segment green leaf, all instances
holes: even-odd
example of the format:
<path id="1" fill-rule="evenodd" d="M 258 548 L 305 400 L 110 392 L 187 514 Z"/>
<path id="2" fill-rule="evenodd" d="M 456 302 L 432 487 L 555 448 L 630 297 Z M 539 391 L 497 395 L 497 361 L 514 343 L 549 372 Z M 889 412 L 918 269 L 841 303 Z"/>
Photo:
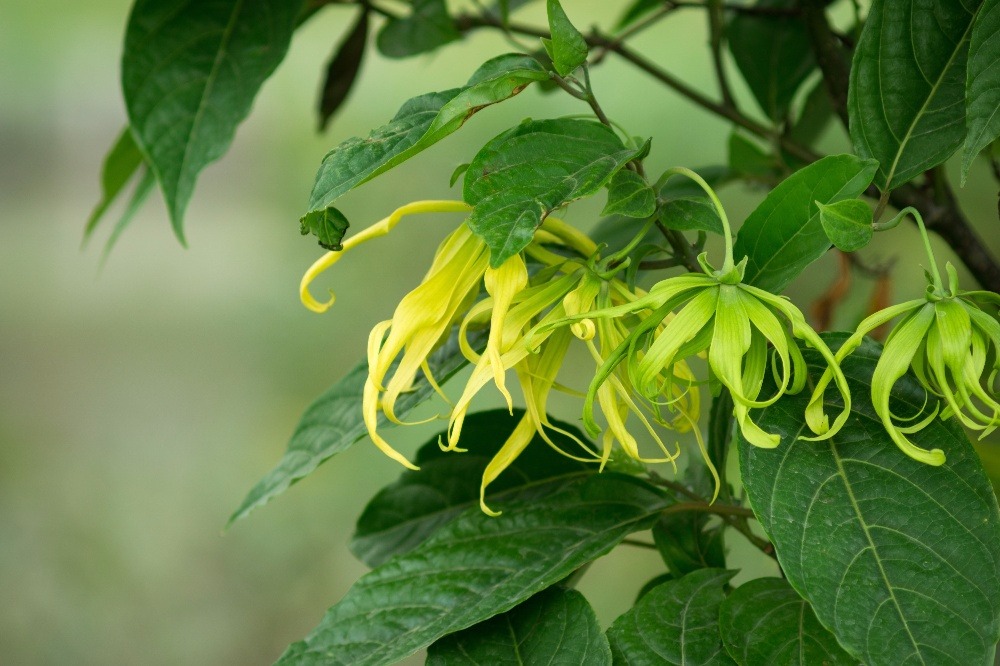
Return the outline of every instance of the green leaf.
<path id="1" fill-rule="evenodd" d="M 135 142 L 130 130 L 127 126 L 119 136 L 115 143 L 106 156 L 102 167 L 101 178 L 102 198 L 91 213 L 85 227 L 84 236 L 85 240 L 90 236 L 110 206 L 143 164 L 142 154 Z"/>
<path id="2" fill-rule="evenodd" d="M 798 117 L 789 132 L 789 136 L 798 143 L 805 146 L 811 146 L 819 139 L 834 117 L 834 113 L 826 87 L 825 81 L 819 80 L 806 97 Z"/>
<path id="3" fill-rule="evenodd" d="M 820 621 L 854 657 L 870 665 L 910 663 L 986 664 L 1000 635 L 1000 517 L 997 502 L 981 464 L 959 424 L 936 419 L 912 437 L 918 446 L 944 449 L 948 460 L 940 467 L 922 464 L 902 453 L 889 437 L 870 403 L 870 379 L 882 349 L 869 339 L 841 364 L 852 393 L 852 414 L 842 431 L 823 443 L 794 440 L 805 429 L 803 415 L 810 394 L 786 396 L 754 417 L 763 429 L 782 434 L 778 448 L 766 450 L 739 441 L 742 477 L 751 506 L 774 545 L 787 580 L 810 603 Z M 925 391 L 911 374 L 896 384 L 892 409 L 895 414 L 916 414 L 925 407 Z M 814 378 L 825 366 L 816 352 L 804 352 Z"/>
<path id="4" fill-rule="evenodd" d="M 785 580 L 777 578 L 757 578 L 737 587 L 722 604 L 720 610 L 720 627 L 726 651 L 740 665 L 781 666 L 811 666 L 818 663 L 827 666 L 855 666 L 858 662 L 845 652 L 831 633 L 819 623 L 812 609 Z"/>
<path id="5" fill-rule="evenodd" d="M 678 578 L 698 569 L 725 567 L 725 556 L 723 536 L 723 525 L 718 524 L 708 529 L 709 516 L 701 512 L 683 512 L 664 515 L 653 527 L 652 532 L 654 542 L 671 573 Z"/>
<path id="6" fill-rule="evenodd" d="M 349 226 L 349 220 L 336 208 L 332 206 L 322 210 L 309 212 L 300 219 L 300 232 L 303 236 L 311 233 L 317 237 L 320 246 L 331 251 L 339 251 L 343 249 L 342 240 Z"/>
<path id="7" fill-rule="evenodd" d="M 815 203 L 831 204 L 844 199 L 854 199 L 863 193 L 871 182 L 878 165 L 874 160 L 863 160 L 851 155 L 836 155 L 826 157 L 802 169 L 780 183 L 750 215 L 740 229 L 734 247 L 734 255 L 737 260 L 748 257 L 744 282 L 778 294 L 808 265 L 823 255 L 831 245 L 823 229 Z"/>
<path id="8" fill-rule="evenodd" d="M 557 73 L 564 78 L 585 62 L 588 54 L 588 47 L 585 38 L 569 20 L 558 0 L 547 0 L 546 6 L 551 39 L 543 39 L 542 41 Z"/>
<path id="9" fill-rule="evenodd" d="M 582 594 L 574 590 L 553 587 L 539 593 L 509 611 L 460 632 L 446 636 L 430 646 L 426 663 L 430 666 L 547 666 L 554 663 L 610 666 L 612 662 L 610 649 L 592 608 Z"/>
<path id="10" fill-rule="evenodd" d="M 443 45 L 456 40 L 462 37 L 448 13 L 445 0 L 412 0 L 411 14 L 404 18 L 388 20 L 377 36 L 377 47 L 382 54 L 391 58 L 403 58 L 431 51 Z"/>
<path id="11" fill-rule="evenodd" d="M 187 0 L 136 0 L 126 29 L 122 68 L 122 83 L 128 115 L 135 139 L 160 183 L 175 233 L 183 244 L 183 217 L 200 171 L 227 151 L 239 123 L 247 116 L 259 88 L 284 58 L 302 3 L 285 0 L 238 0 L 227 2 L 191 2 Z"/>
<path id="12" fill-rule="evenodd" d="M 965 88 L 968 41 L 979 0 L 969 0 L 965 3 L 947 0 L 874 0 L 855 50 L 850 75 L 848 106 L 851 136 L 856 154 L 863 158 L 874 158 L 881 162 L 874 182 L 883 190 L 890 190 L 944 161 L 953 154 L 965 138 Z"/>
<path id="13" fill-rule="evenodd" d="M 278 664 L 346 664 L 357 666 L 393 663 L 449 633 L 456 632 L 506 611 L 572 573 L 581 566 L 607 553 L 630 533 L 647 528 L 655 515 L 669 504 L 668 498 L 635 478 L 605 472 L 568 485 L 547 497 L 500 504 L 504 515 L 494 519 L 472 507 L 408 554 L 396 557 L 361 578 L 338 604 L 332 607 L 315 630 L 304 640 L 290 646 Z"/>
<path id="14" fill-rule="evenodd" d="M 465 87 L 441 92 L 429 93 L 408 100 L 389 123 L 373 130 L 366 139 L 352 138 L 342 143 L 327 154 L 319 170 L 310 200 L 310 213 L 324 210 L 343 194 L 412 157 L 457 130 L 475 113 L 486 106 L 503 101 L 518 93 L 531 82 L 547 79 L 548 75 L 533 58 L 516 54 L 508 54 L 493 58 L 480 67 Z"/>
<path id="15" fill-rule="evenodd" d="M 618 618 L 607 631 L 615 664 L 655 664 L 692 666 L 733 664 L 723 649 L 719 626 L 719 609 L 724 597 L 723 588 L 736 572 L 714 569 L 699 569 L 680 579 L 666 582 L 650 591 L 631 609 Z"/>
<path id="16" fill-rule="evenodd" d="M 347 449 L 367 435 L 361 412 L 362 393 L 368 372 L 368 364 L 364 360 L 314 402 L 304 413 L 292 436 L 285 453 L 275 468 L 254 486 L 229 520 L 229 525 L 248 514 L 253 509 L 266 503 L 309 474 L 330 457 Z M 441 385 L 468 364 L 465 358 L 460 352 L 455 335 L 428 359 L 429 369 Z M 401 417 L 436 394 L 433 388 L 422 375 L 415 382 L 413 388 L 396 402 L 396 415 Z M 485 347 L 485 336 L 480 335 L 471 339 L 473 346 Z M 390 425 L 380 413 L 379 425 L 383 427 Z"/>
<path id="17" fill-rule="evenodd" d="M 524 410 L 515 410 L 513 417 L 505 409 L 470 414 L 463 425 L 462 444 L 468 451 L 461 454 L 441 451 L 436 434 L 417 453 L 416 462 L 420 470 L 403 472 L 398 481 L 380 491 L 368 504 L 358 521 L 355 534 L 350 544 L 351 552 L 373 569 L 396 555 L 410 551 L 442 526 L 470 507 L 478 507 L 481 477 L 488 463 L 500 449 L 520 419 Z M 556 452 L 537 434 L 528 446 L 488 489 L 487 503 L 512 497 L 522 498 L 541 489 L 551 492 L 551 483 L 561 483 L 595 472 L 595 468 Z M 577 446 L 571 439 L 552 430 L 548 436 L 567 451 Z M 587 439 L 579 430 L 568 424 L 553 420 L 557 426 L 573 433 L 583 441 Z"/>
<path id="18" fill-rule="evenodd" d="M 995 0 L 986 0 L 973 24 L 969 50 L 966 80 L 966 104 L 968 131 L 965 141 L 962 169 L 962 181 L 963 185 L 973 160 L 982 150 L 1000 136 L 1000 67 L 1000 4 Z"/>
<path id="19" fill-rule="evenodd" d="M 777 124 L 785 120 L 791 103 L 799 87 L 816 66 L 806 27 L 802 19 L 795 16 L 758 16 L 738 12 L 729 23 L 726 32 L 729 48 L 740 71 L 764 113 Z M 796 3 L 789 0 L 759 0 L 754 6 L 764 9 L 784 9 L 796 7 Z"/>
<path id="20" fill-rule="evenodd" d="M 102 253 L 102 263 L 106 260 L 120 236 L 133 220 L 136 214 L 152 191 L 156 183 L 155 177 L 150 169 L 144 166 L 142 170 L 142 174 L 125 209 L 108 238 Z"/>
<path id="21" fill-rule="evenodd" d="M 659 216 L 661 221 L 667 228 L 685 231 L 705 231 L 723 235 L 723 229 L 722 222 L 714 206 L 707 196 L 701 195 L 694 195 L 673 199 L 665 203 L 660 209 Z"/>
<path id="22" fill-rule="evenodd" d="M 656 209 L 656 193 L 643 178 L 633 171 L 622 169 L 614 175 L 608 185 L 608 199 L 601 216 L 617 215 L 636 218 L 647 218 L 653 215 Z"/>
<path id="23" fill-rule="evenodd" d="M 731 171 L 743 178 L 771 183 L 778 178 L 780 170 L 779 166 L 775 158 L 760 148 L 757 143 L 734 131 L 730 136 L 728 143 L 728 163 Z"/>
<path id="24" fill-rule="evenodd" d="M 333 116 L 345 101 L 356 79 L 362 63 L 369 33 L 368 26 L 368 9 L 362 9 L 355 23 L 342 40 L 328 66 L 320 98 L 319 111 L 319 130 L 323 131 Z"/>
<path id="25" fill-rule="evenodd" d="M 541 221 L 554 210 L 574 200 L 597 193 L 637 152 L 628 149 L 611 129 L 595 121 L 572 119 L 548 120 L 529 120 L 499 135 L 486 144 L 474 158 L 465 176 L 464 200 L 475 207 L 468 220 L 469 227 L 484 239 L 491 252 L 491 266 L 496 267 L 528 245 Z"/>
<path id="26" fill-rule="evenodd" d="M 856 199 L 845 199 L 826 205 L 815 201 L 820 213 L 820 222 L 830 241 L 839 249 L 845 252 L 852 252 L 862 248 L 869 244 L 873 236 L 873 214 L 871 208 L 863 201 Z"/>
<path id="27" fill-rule="evenodd" d="M 626 9 L 623 13 L 616 26 L 616 30 L 622 30 L 655 10 L 664 6 L 662 0 L 634 0 Z"/>

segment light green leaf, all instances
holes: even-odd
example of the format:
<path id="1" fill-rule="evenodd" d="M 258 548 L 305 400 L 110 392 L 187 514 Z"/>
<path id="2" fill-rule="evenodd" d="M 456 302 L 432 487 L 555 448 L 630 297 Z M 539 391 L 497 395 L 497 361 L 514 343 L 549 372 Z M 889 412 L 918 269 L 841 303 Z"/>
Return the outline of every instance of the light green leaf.
<path id="1" fill-rule="evenodd" d="M 352 138 L 342 143 L 327 154 L 319 170 L 310 200 L 310 213 L 324 210 L 343 194 L 412 157 L 458 129 L 475 113 L 486 106 L 502 101 L 518 93 L 531 82 L 547 79 L 548 75 L 533 58 L 516 54 L 506 54 L 492 59 L 480 67 L 465 87 L 418 96 L 407 101 L 389 123 L 373 130 L 366 139 Z"/>
<path id="2" fill-rule="evenodd" d="M 558 0 L 547 0 L 546 6 L 551 39 L 543 39 L 542 41 L 557 73 L 561 76 L 567 76 L 586 61 L 588 53 L 588 46 L 583 36 L 569 20 Z"/>
<path id="3" fill-rule="evenodd" d="M 621 30 L 627 27 L 653 11 L 663 6 L 662 0 L 634 0 L 624 11 L 616 26 L 616 30 Z"/>
<path id="4" fill-rule="evenodd" d="M 912 437 L 920 447 L 944 449 L 948 460 L 941 466 L 924 465 L 902 453 L 889 437 L 870 403 L 871 377 L 882 348 L 868 340 L 841 364 L 852 393 L 852 415 L 838 435 L 822 443 L 795 440 L 805 429 L 803 414 L 810 395 L 786 396 L 755 416 L 760 426 L 783 437 L 778 448 L 766 451 L 739 440 L 741 472 L 750 504 L 772 542 L 788 581 L 811 605 L 819 619 L 854 657 L 872 666 L 911 663 L 968 665 L 988 663 L 1000 634 L 1000 520 L 997 501 L 980 462 L 961 427 L 954 421 L 935 420 Z M 925 392 L 913 376 L 905 376 L 894 388 L 893 412 L 914 415 L 925 406 Z M 826 366 L 816 352 L 803 352 L 814 378 Z M 827 343 L 842 342 L 845 334 L 827 338 Z"/>
<path id="5" fill-rule="evenodd" d="M 614 175 L 608 185 L 608 200 L 600 215 L 604 216 L 617 215 L 636 218 L 647 218 L 653 215 L 656 209 L 656 193 L 642 177 L 633 171 L 622 169 Z"/>
<path id="6" fill-rule="evenodd" d="M 882 190 L 890 190 L 944 161 L 953 154 L 965 139 L 965 86 L 969 35 L 981 0 L 874 0 L 855 50 L 851 69 L 848 103 L 851 136 L 856 154 L 863 158 L 873 158 L 881 162 L 874 181 Z"/>
<path id="7" fill-rule="evenodd" d="M 719 625 L 719 609 L 724 597 L 723 588 L 736 572 L 714 569 L 699 569 L 679 579 L 666 582 L 648 592 L 628 611 L 617 619 L 607 632 L 615 664 L 696 666 L 733 664 L 723 649 Z"/>
<path id="8" fill-rule="evenodd" d="M 727 27 L 726 34 L 730 50 L 739 69 L 764 113 L 777 124 L 784 121 L 791 103 L 799 87 L 816 66 L 806 26 L 799 16 L 760 16 L 736 13 Z M 796 2 L 788 0 L 760 0 L 753 5 L 765 9 L 796 8 Z"/>
<path id="9" fill-rule="evenodd" d="M 706 195 L 692 195 L 673 199 L 665 203 L 660 209 L 659 216 L 661 221 L 667 228 L 685 231 L 706 231 L 723 235 L 723 229 L 722 222 L 714 205 Z"/>
<path id="10" fill-rule="evenodd" d="M 827 204 L 846 199 L 854 199 L 863 193 L 871 182 L 878 165 L 874 160 L 863 160 L 851 155 L 836 155 L 826 157 L 800 170 L 780 183 L 750 215 L 740 229 L 734 245 L 734 257 L 738 261 L 748 256 L 744 282 L 778 294 L 808 265 L 823 255 L 831 245 L 823 229 L 815 201 Z"/>
<path id="11" fill-rule="evenodd" d="M 339 664 L 358 666 L 393 663 L 449 633 L 459 631 L 508 610 L 612 549 L 630 533 L 647 528 L 656 514 L 667 506 L 670 501 L 656 490 L 634 478 L 606 472 L 567 485 L 547 497 L 497 504 L 504 512 L 500 518 L 489 517 L 474 506 L 409 553 L 396 557 L 361 578 L 340 602 L 331 608 L 318 626 L 305 640 L 290 646 L 278 664 Z"/>
<path id="12" fill-rule="evenodd" d="M 136 214 L 151 193 L 156 183 L 155 177 L 148 167 L 143 166 L 141 176 L 126 207 L 107 240 L 102 253 L 102 262 L 106 260 L 121 235 L 134 219 Z"/>
<path id="13" fill-rule="evenodd" d="M 311 233 L 317 237 L 320 246 L 331 251 L 339 251 L 343 249 L 342 240 L 349 226 L 348 219 L 336 208 L 332 206 L 325 209 L 308 213 L 300 219 L 300 233 L 305 236 Z"/>
<path id="14" fill-rule="evenodd" d="M 839 249 L 845 252 L 853 252 L 866 246 L 871 241 L 873 234 L 873 214 L 871 208 L 863 201 L 856 199 L 845 199 L 829 204 L 816 203 L 820 213 L 820 222 L 830 241 Z"/>
<path id="15" fill-rule="evenodd" d="M 515 410 L 513 417 L 504 409 L 469 414 L 463 425 L 461 445 L 469 450 L 464 453 L 442 452 L 436 434 L 418 451 L 415 462 L 421 468 L 416 471 L 404 471 L 398 481 L 380 491 L 368 504 L 358 520 L 355 534 L 350 543 L 350 550 L 367 565 L 374 568 L 396 555 L 410 551 L 442 526 L 470 507 L 478 507 L 481 477 L 488 463 L 499 450 L 520 419 L 524 410 Z M 512 497 L 523 498 L 534 492 L 551 492 L 553 484 L 564 483 L 596 472 L 596 468 L 557 453 L 537 434 L 526 448 L 488 489 L 486 497 L 489 505 Z M 568 451 L 578 445 L 562 434 L 551 430 L 548 435 L 559 446 Z M 553 419 L 555 425 L 574 434 L 583 441 L 588 440 L 577 428 Z"/>
<path id="16" fill-rule="evenodd" d="M 820 663 L 826 666 L 856 666 L 858 661 L 845 652 L 831 633 L 819 623 L 812 609 L 785 580 L 777 578 L 758 578 L 745 583 L 732 592 L 720 607 L 720 628 L 727 652 L 737 663 L 747 666 L 812 666 Z"/>
<path id="17" fill-rule="evenodd" d="M 963 185 L 973 160 L 982 150 L 1000 136 L 1000 3 L 996 0 L 985 0 L 973 25 L 969 50 L 966 80 L 966 104 L 968 131 L 965 140 L 962 170 L 962 181 Z"/>
<path id="18" fill-rule="evenodd" d="M 368 372 L 368 364 L 364 360 L 314 402 L 304 413 L 292 436 L 287 449 L 279 463 L 254 486 L 229 520 L 230 525 L 257 507 L 266 503 L 309 474 L 330 457 L 345 450 L 368 434 L 362 420 L 361 407 L 362 392 Z M 431 356 L 428 362 L 433 376 L 442 384 L 465 366 L 467 362 L 459 350 L 455 336 Z M 396 403 L 396 415 L 401 417 L 434 395 L 434 389 L 422 375 L 415 381 L 412 391 L 405 393 Z M 485 346 L 485 335 L 472 338 L 473 345 Z M 389 422 L 380 414 L 379 427 L 389 427 Z"/>
<path id="19" fill-rule="evenodd" d="M 448 13 L 445 0 L 413 0 L 411 13 L 407 17 L 387 21 L 377 36 L 377 48 L 384 55 L 391 58 L 403 58 L 431 51 L 443 45 L 456 40 L 462 37 Z"/>
<path id="20" fill-rule="evenodd" d="M 89 238 L 108 208 L 117 198 L 126 185 L 138 171 L 143 162 L 142 154 L 135 142 L 130 129 L 126 127 L 121 133 L 115 143 L 106 156 L 102 167 L 101 178 L 102 197 L 89 217 L 85 227 L 84 238 Z"/>
<path id="21" fill-rule="evenodd" d="M 547 666 L 553 664 L 583 664 L 597 666 L 610 666 L 612 662 L 610 649 L 592 608 L 582 594 L 574 590 L 553 587 L 543 591 L 507 612 L 457 633 L 446 636 L 430 646 L 426 663 L 430 666 Z"/>
<path id="22" fill-rule="evenodd" d="M 187 0 L 136 0 L 126 30 L 122 69 L 122 83 L 128 115 L 136 142 L 147 159 L 162 188 L 175 233 L 183 244 L 183 218 L 199 172 L 228 149 L 239 123 L 247 116 L 258 90 L 285 56 L 302 3 L 283 0 L 236 0 L 228 2 L 191 2 Z"/>
<path id="23" fill-rule="evenodd" d="M 464 200 L 475 207 L 468 220 L 470 228 L 485 240 L 491 252 L 491 265 L 495 267 L 528 245 L 541 221 L 554 210 L 572 201 L 595 193 L 638 152 L 625 147 L 613 130 L 597 122 L 577 119 L 555 119 L 524 122 L 492 139 L 476 155 L 466 173 L 464 184 Z"/>

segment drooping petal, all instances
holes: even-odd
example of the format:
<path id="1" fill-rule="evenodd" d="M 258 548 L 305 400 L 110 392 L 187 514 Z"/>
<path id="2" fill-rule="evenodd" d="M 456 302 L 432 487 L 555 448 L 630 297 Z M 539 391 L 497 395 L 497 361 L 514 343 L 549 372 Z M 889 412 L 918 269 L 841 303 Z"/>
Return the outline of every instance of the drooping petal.
<path id="1" fill-rule="evenodd" d="M 484 276 L 484 284 L 493 301 L 490 330 L 486 351 L 493 369 L 494 382 L 506 401 L 511 415 L 513 411 L 513 401 L 505 385 L 505 370 L 502 366 L 500 356 L 507 348 L 504 337 L 505 318 L 515 296 L 527 286 L 528 276 L 526 267 L 519 254 L 515 254 L 495 269 L 487 267 Z"/>

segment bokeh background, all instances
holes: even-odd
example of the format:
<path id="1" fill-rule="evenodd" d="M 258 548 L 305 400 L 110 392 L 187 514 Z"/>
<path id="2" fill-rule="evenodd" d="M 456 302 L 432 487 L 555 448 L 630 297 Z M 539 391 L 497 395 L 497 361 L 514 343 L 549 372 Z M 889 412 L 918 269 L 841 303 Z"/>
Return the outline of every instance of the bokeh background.
<path id="1" fill-rule="evenodd" d="M 226 533 L 222 527 L 245 493 L 278 460 L 302 410 L 361 357 L 368 331 L 419 278 L 450 221 L 425 219 L 402 225 L 390 236 L 358 251 L 323 279 L 340 295 L 337 306 L 324 317 L 307 312 L 296 300 L 297 280 L 321 250 L 299 235 L 297 222 L 322 155 L 336 143 L 388 119 L 408 96 L 462 84 L 479 60 L 510 49 L 498 36 L 484 33 L 429 56 L 393 62 L 369 53 L 358 86 L 326 135 L 316 134 L 314 108 L 322 69 L 352 12 L 328 8 L 299 31 L 287 60 L 269 81 L 227 155 L 203 173 L 187 215 L 188 250 L 173 239 L 162 203 L 154 196 L 104 262 L 101 250 L 119 207 L 87 246 L 81 247 L 83 224 L 97 200 L 101 159 L 125 122 L 117 74 L 129 0 L 0 0 L 0 664 L 268 664 L 312 627 L 365 569 L 346 550 L 353 524 L 369 496 L 400 473 L 399 467 L 362 442 Z M 595 72 L 595 85 L 608 113 L 638 135 L 654 136 L 653 172 L 656 167 L 724 163 L 729 128 L 611 59 Z M 448 175 L 492 135 L 523 118 L 585 112 L 577 101 L 530 92 L 478 115 L 466 128 L 412 162 L 344 197 L 344 211 L 358 225 L 414 198 L 459 196 L 448 188 Z M 661 570 L 654 552 L 626 547 L 597 562 L 580 584 L 605 626 L 630 605 L 640 585 Z M 681 13 L 635 43 L 680 76 L 713 93 L 701 16 Z M 902 229 L 870 259 L 900 258 L 894 296 L 909 299 L 923 289 L 913 229 Z M 983 165 L 977 165 L 965 193 L 974 219 L 995 252 L 998 248 L 995 187 Z M 795 299 L 805 308 L 831 281 L 837 262 L 830 256 L 813 266 L 794 288 Z M 620 3 L 567 0 L 569 15 L 610 26 Z M 851 326 L 861 313 L 872 285 L 859 279 L 838 316 L 838 325 Z M 734 219 L 741 220 L 763 193 L 731 186 L 722 193 Z M 743 576 L 774 573 L 733 537 L 733 564 L 749 567 Z M 572 206 L 570 219 L 586 227 L 595 221 L 600 204 Z M 432 433 L 426 430 L 392 435 L 408 451 Z M 835 127 L 824 138 L 831 151 L 847 145 Z M 517 18 L 542 23 L 541 9 L 528 7 Z"/>

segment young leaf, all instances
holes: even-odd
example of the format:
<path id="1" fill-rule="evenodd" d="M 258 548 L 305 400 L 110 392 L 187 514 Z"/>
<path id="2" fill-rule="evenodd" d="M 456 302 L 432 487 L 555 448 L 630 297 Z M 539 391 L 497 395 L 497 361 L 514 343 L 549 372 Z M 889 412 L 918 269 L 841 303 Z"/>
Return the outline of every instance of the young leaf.
<path id="1" fill-rule="evenodd" d="M 380 53 L 391 58 L 403 58 L 431 51 L 443 45 L 456 40 L 461 36 L 448 13 L 445 0 L 412 0 L 412 9 L 409 16 L 399 19 L 390 19 L 379 32 L 376 43 Z"/>
<path id="2" fill-rule="evenodd" d="M 608 552 L 630 533 L 647 528 L 655 515 L 669 504 L 668 498 L 637 479 L 607 472 L 568 485 L 546 497 L 502 504 L 503 517 L 490 518 L 477 507 L 471 508 L 409 553 L 396 557 L 359 579 L 343 599 L 329 610 L 317 628 L 304 640 L 290 646 L 278 664 L 339 663 L 357 666 L 393 663 L 449 633 L 459 631 L 508 610 L 575 571 L 579 567 Z"/>
<path id="3" fill-rule="evenodd" d="M 245 516 L 253 509 L 266 503 L 309 474 L 329 458 L 345 450 L 367 435 L 360 408 L 363 389 L 368 373 L 368 364 L 364 360 L 314 402 L 304 413 L 292 436 L 285 453 L 275 468 L 256 484 L 230 518 L 228 525 Z M 454 336 L 427 361 L 433 376 L 442 384 L 464 367 L 468 363 L 459 350 L 457 340 Z M 412 390 L 396 401 L 396 415 L 401 417 L 434 395 L 434 387 L 422 376 L 416 380 Z M 473 339 L 473 345 L 485 346 L 485 335 Z M 380 413 L 380 425 L 389 425 Z"/>
<path id="4" fill-rule="evenodd" d="M 658 664 L 684 666 L 721 665 L 734 664 L 724 652 L 719 627 L 719 609 L 724 597 L 723 586 L 737 573 L 718 569 L 699 569 L 679 579 L 666 582 L 651 590 L 638 601 L 635 606 L 617 619 L 607 632 L 615 663 L 630 664 Z"/>
<path id="5" fill-rule="evenodd" d="M 809 393 L 786 396 L 754 417 L 762 428 L 783 435 L 779 447 L 766 450 L 738 441 L 742 478 L 752 507 L 773 544 L 788 581 L 811 605 L 819 619 L 854 657 L 872 666 L 900 664 L 901 660 L 917 663 L 985 664 L 1000 636 L 1000 520 L 997 501 L 976 454 L 957 421 L 936 419 L 912 437 L 919 446 L 942 448 L 948 457 L 943 466 L 924 465 L 901 452 L 885 431 L 870 402 L 871 376 L 882 349 L 869 339 L 841 364 L 852 394 L 852 416 L 838 436 L 823 442 L 798 441 Z M 928 396 L 915 378 L 907 375 L 893 389 L 893 412 L 904 416 L 924 410 Z M 825 364 L 816 352 L 803 351 L 811 373 L 821 372 Z"/>
<path id="6" fill-rule="evenodd" d="M 608 200 L 600 215 L 604 216 L 617 215 L 636 218 L 648 218 L 656 211 L 656 196 L 654 191 L 643 178 L 633 171 L 624 169 L 617 172 L 612 178 L 608 185 Z"/>
<path id="7" fill-rule="evenodd" d="M 750 581 L 735 589 L 723 602 L 720 609 L 720 627 L 725 647 L 730 656 L 739 664 L 810 666 L 817 663 L 826 666 L 856 666 L 858 662 L 845 652 L 831 633 L 820 624 L 809 604 L 798 595 L 786 581 L 778 578 L 759 578 Z"/>
<path id="8" fill-rule="evenodd" d="M 522 666 L 546 666 L 552 664 L 584 664 L 598 666 L 611 666 L 612 661 L 610 649 L 592 608 L 582 594 L 574 590 L 552 587 L 537 594 L 509 611 L 457 633 L 446 636 L 430 646 L 426 663 L 430 666 L 499 666 L 508 664 Z"/>
<path id="9" fill-rule="evenodd" d="M 175 233 L 183 244 L 183 217 L 200 171 L 227 151 L 239 123 L 247 116 L 259 88 L 285 56 L 302 3 L 281 0 L 242 0 L 238 2 L 191 2 L 187 0 L 136 0 L 126 30 L 122 69 L 122 84 L 128 115 L 135 139 L 160 183 Z"/>
<path id="10" fill-rule="evenodd" d="M 551 39 L 543 39 L 542 41 L 557 73 L 564 78 L 585 62 L 588 54 L 588 47 L 583 35 L 572 25 L 558 0 L 547 0 L 546 6 Z"/>
<path id="11" fill-rule="evenodd" d="M 968 129 L 965 141 L 962 169 L 962 181 L 963 185 L 973 160 L 982 150 L 1000 136 L 1000 4 L 995 0 L 986 0 L 973 24 L 969 51 L 966 84 L 966 105 Z"/>
<path id="12" fill-rule="evenodd" d="M 706 529 L 709 518 L 706 514 L 699 512 L 684 512 L 665 515 L 651 528 L 654 542 L 672 574 L 679 578 L 700 568 L 725 568 L 725 557 L 722 524 Z"/>
<path id="13" fill-rule="evenodd" d="M 355 81 L 362 63 L 368 36 L 368 10 L 362 9 L 358 19 L 339 45 L 335 54 L 328 65 L 319 104 L 319 128 L 322 132 L 327 126 L 330 120 L 346 99 Z"/>
<path id="14" fill-rule="evenodd" d="M 867 246 L 873 236 L 873 214 L 871 208 L 863 201 L 856 199 L 846 199 L 829 204 L 823 204 L 819 202 L 815 202 L 819 210 L 821 224 L 830 241 L 839 249 L 845 252 L 852 252 Z"/>
<path id="15" fill-rule="evenodd" d="M 883 190 L 890 190 L 946 160 L 962 143 L 965 136 L 965 85 L 969 35 L 981 0 L 967 2 L 913 2 L 909 0 L 874 0 L 856 47 L 851 68 L 848 104 L 851 136 L 856 154 L 863 158 L 873 158 L 881 162 L 874 182 Z"/>
<path id="16" fill-rule="evenodd" d="M 874 176 L 878 163 L 873 160 L 863 160 L 851 155 L 837 155 L 826 157 L 800 170 L 775 187 L 746 220 L 740 229 L 734 245 L 734 256 L 738 259 L 748 256 L 744 282 L 778 294 L 808 265 L 823 255 L 831 245 L 823 229 L 815 202 L 827 204 L 846 199 L 854 199 L 864 192 Z"/>
<path id="17" fill-rule="evenodd" d="M 461 455 L 441 451 L 437 434 L 417 452 L 416 461 L 419 471 L 404 471 L 398 481 L 380 491 L 368 504 L 358 520 L 355 534 L 350 543 L 350 550 L 369 567 L 377 567 L 392 557 L 411 550 L 464 510 L 479 505 L 480 480 L 487 465 L 504 443 L 523 414 L 523 410 L 515 410 L 513 417 L 504 409 L 471 414 L 463 424 L 462 443 L 469 450 Z M 596 472 L 595 467 L 558 454 L 538 435 L 488 489 L 487 500 L 492 504 L 498 500 L 527 497 L 532 492 L 551 492 L 554 486 Z M 567 450 L 577 446 L 569 438 L 554 430 L 548 434 L 554 442 Z M 588 439 L 573 426 L 553 420 L 556 425 L 573 433 L 583 441 Z"/>
<path id="18" fill-rule="evenodd" d="M 106 156 L 102 167 L 101 178 L 102 197 L 92 212 L 86 224 L 84 234 L 85 239 L 89 238 L 108 208 L 115 200 L 143 163 L 142 153 L 135 143 L 130 129 L 126 127 L 121 133 L 115 143 Z"/>
<path id="19" fill-rule="evenodd" d="M 310 200 L 310 212 L 323 211 L 343 194 L 410 158 L 458 129 L 475 113 L 485 107 L 505 100 L 518 93 L 531 82 L 547 79 L 548 75 L 533 58 L 516 54 L 497 56 L 483 64 L 464 87 L 435 93 L 428 93 L 408 100 L 389 123 L 373 130 L 366 139 L 352 138 L 342 143 L 327 154 L 319 170 Z"/>
<path id="20" fill-rule="evenodd" d="M 466 202 L 475 207 L 468 220 L 470 228 L 484 239 L 491 251 L 491 264 L 495 267 L 528 245 L 541 221 L 554 210 L 574 200 L 596 193 L 636 154 L 636 150 L 627 149 L 611 129 L 595 121 L 572 119 L 529 120 L 499 135 L 486 144 L 474 158 L 465 176 L 463 196 Z"/>
<path id="21" fill-rule="evenodd" d="M 779 123 L 785 120 L 790 105 L 799 87 L 816 66 L 806 27 L 802 19 L 796 16 L 759 16 L 737 13 L 729 23 L 726 32 L 729 48 L 740 71 L 761 108 L 772 121 Z M 754 5 L 764 9 L 796 8 L 796 2 L 788 0 L 760 0 Z"/>
<path id="22" fill-rule="evenodd" d="M 348 219 L 336 208 L 331 206 L 323 210 L 311 212 L 303 216 L 300 221 L 300 234 L 305 235 L 312 234 L 316 236 L 321 247 L 331 251 L 340 251 L 343 247 L 341 242 L 349 226 Z"/>

